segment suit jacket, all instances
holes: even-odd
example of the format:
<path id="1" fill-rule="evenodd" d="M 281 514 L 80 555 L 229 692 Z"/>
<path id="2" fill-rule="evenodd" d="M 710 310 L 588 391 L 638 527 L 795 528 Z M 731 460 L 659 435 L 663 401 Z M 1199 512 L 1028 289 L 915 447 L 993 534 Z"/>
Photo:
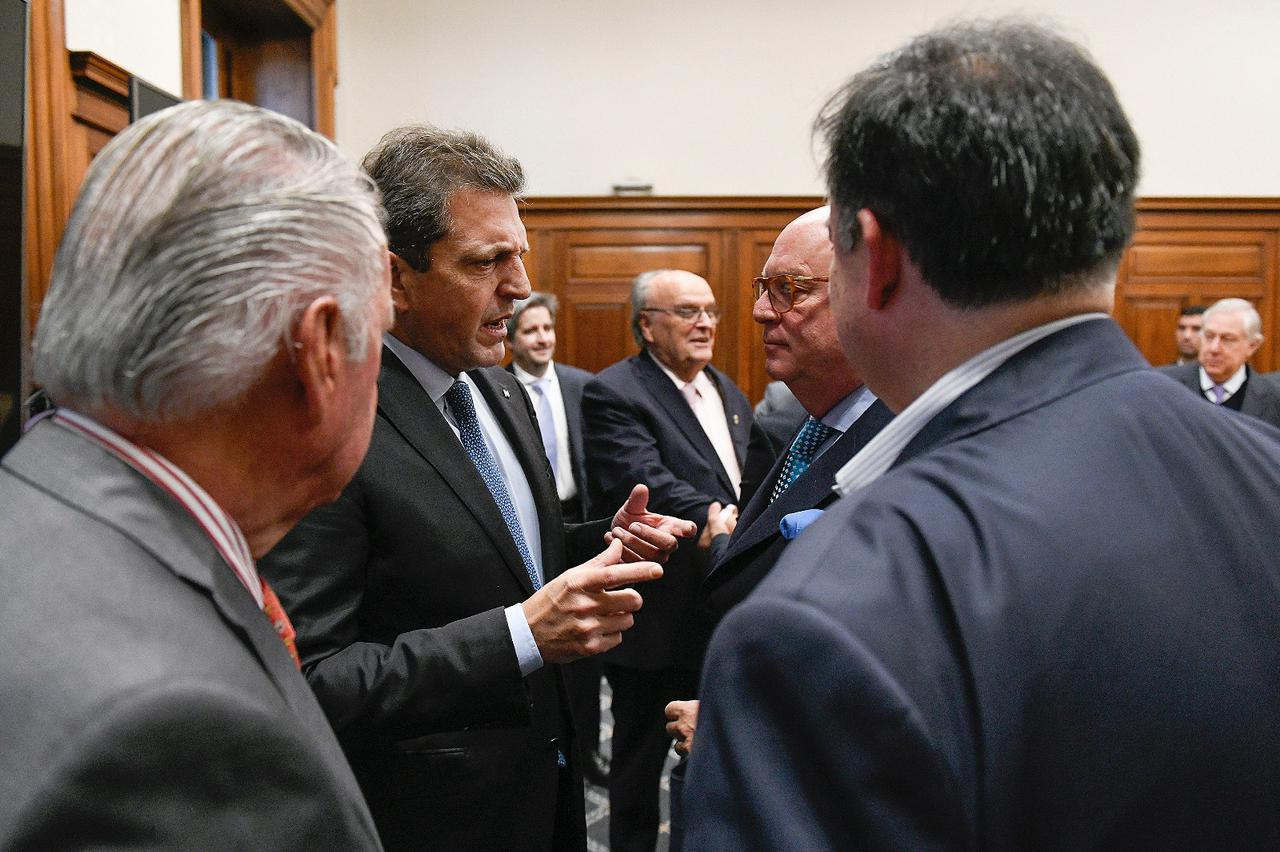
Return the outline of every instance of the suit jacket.
<path id="1" fill-rule="evenodd" d="M 578 488 L 580 500 L 585 493 L 585 460 L 581 411 L 583 393 L 586 383 L 594 376 L 589 371 L 557 362 L 552 363 L 559 383 L 565 410 L 573 476 Z M 508 365 L 506 369 L 514 374 L 513 365 Z M 616 511 L 617 505 L 611 511 Z"/>
<path id="2" fill-rule="evenodd" d="M 347 753 L 388 848 L 417 848 L 428 841 L 440 848 L 550 848 L 560 749 L 573 760 L 560 666 L 548 665 L 522 678 L 503 610 L 528 598 L 534 591 L 516 546 L 489 491 L 447 421 L 406 366 L 386 349 L 379 379 L 378 408 L 369 453 L 339 500 L 310 514 L 260 564 L 293 619 L 306 674 Z M 601 548 L 607 523 L 564 528 L 554 484 L 528 397 L 515 377 L 498 367 L 469 372 L 507 435 L 529 481 L 538 510 L 544 571 L 548 579 Z M 582 800 L 578 797 L 576 822 L 582 827 Z"/>
<path id="3" fill-rule="evenodd" d="M 62 425 L 47 421 L 36 425 L 0 463 L 0 538 L 0 641 L 6 649 L 0 657 L 0 846 L 6 849 L 95 848 L 380 848 L 372 820 L 323 714 L 268 620 L 186 510 L 126 463 Z"/>
<path id="4" fill-rule="evenodd" d="M 824 509 L 836 500 L 833 488 L 835 473 L 892 419 L 893 413 L 877 399 L 798 479 L 771 504 L 769 498 L 785 463 L 786 453 L 781 454 L 755 494 L 742 511 L 733 534 L 713 544 L 711 570 L 702 583 L 701 592 L 714 626 L 730 608 L 741 602 L 773 567 L 789 542 L 781 535 L 779 524 L 786 514 L 809 509 Z"/>
<path id="5" fill-rule="evenodd" d="M 753 594 L 721 622 L 708 653 L 698 731 L 687 780 L 688 849 L 849 848 L 1008 850 L 1276 848 L 1280 838 L 1280 584 L 1280 431 L 1255 419 L 1216 411 L 1153 373 L 1114 322 L 1096 319 L 1060 331 L 1020 352 L 926 424 L 884 477 L 832 507 L 791 546 Z"/>
<path id="6" fill-rule="evenodd" d="M 708 507 L 714 500 L 726 504 L 739 502 L 722 463 L 684 396 L 646 351 L 604 369 L 587 384 L 583 399 L 583 417 L 589 470 L 588 503 L 591 512 L 622 502 L 636 483 L 645 483 L 650 489 L 650 509 L 705 525 Z M 621 644 L 606 656 L 610 662 L 634 668 L 698 668 L 708 634 L 698 614 L 697 589 L 702 571 L 698 563 L 706 558 L 693 540 L 684 540 L 670 558 L 661 579 L 643 586 L 644 605 Z M 765 435 L 754 425 L 747 399 L 725 374 L 708 365 L 707 373 L 720 392 L 733 445 L 742 472 L 741 501 L 749 500 L 773 457 Z"/>
<path id="7" fill-rule="evenodd" d="M 1244 398 L 1239 412 L 1258 418 L 1280 428 L 1280 386 L 1270 375 L 1256 372 L 1252 367 L 1246 366 L 1247 380 L 1244 389 Z M 1207 402 L 1200 387 L 1198 362 L 1177 366 L 1157 367 L 1158 372 L 1168 376 L 1189 389 L 1198 397 Z"/>

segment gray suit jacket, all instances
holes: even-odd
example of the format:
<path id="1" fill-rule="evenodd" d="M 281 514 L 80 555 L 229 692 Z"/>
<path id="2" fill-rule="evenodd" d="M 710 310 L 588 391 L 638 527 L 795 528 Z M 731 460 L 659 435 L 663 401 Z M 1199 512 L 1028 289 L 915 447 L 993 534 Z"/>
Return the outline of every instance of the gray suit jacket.
<path id="1" fill-rule="evenodd" d="M 1280 428 L 1280 384 L 1273 378 L 1276 374 L 1262 374 L 1247 366 L 1248 375 L 1247 382 L 1244 386 L 1245 395 L 1240 409 L 1240 413 L 1259 418 Z M 1189 364 L 1161 367 L 1157 370 L 1185 386 L 1203 400 L 1204 398 L 1199 382 L 1199 364 L 1195 362 Z"/>
<path id="2" fill-rule="evenodd" d="M 380 849 L 371 817 L 326 719 L 274 630 L 194 520 L 166 494 L 119 459 L 58 424 L 39 423 L 0 464 L 0 589 L 0 731 L 0 848 L 13 849 L 109 847 L 313 849 L 320 848 Z"/>

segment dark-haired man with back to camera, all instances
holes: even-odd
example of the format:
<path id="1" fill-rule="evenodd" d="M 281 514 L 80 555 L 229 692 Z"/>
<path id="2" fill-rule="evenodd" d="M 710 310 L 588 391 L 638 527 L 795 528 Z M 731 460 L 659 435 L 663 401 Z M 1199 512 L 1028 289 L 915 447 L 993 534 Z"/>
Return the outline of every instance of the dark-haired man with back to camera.
<path id="1" fill-rule="evenodd" d="M 368 456 L 338 500 L 311 513 L 262 563 L 294 619 L 304 670 L 341 740 L 388 849 L 582 849 L 586 846 L 583 787 L 560 664 L 618 646 L 641 605 L 640 591 L 624 587 L 661 576 L 660 561 L 694 525 L 648 512 L 644 486 L 631 487 L 611 519 L 566 526 L 531 401 L 516 378 L 499 367 L 513 304 L 531 293 L 522 259 L 528 244 L 515 202 L 524 184 L 521 165 L 475 134 L 408 126 L 389 133 L 363 160 L 386 205 L 394 326 L 385 338 L 376 419 Z M 607 533 L 610 543 L 604 552 L 566 571 L 599 550 Z"/>
<path id="2" fill-rule="evenodd" d="M 1280 582 L 1280 431 L 1244 416 L 1227 418 L 1153 371 L 1109 316 L 1116 265 L 1132 234 L 1139 145 L 1108 81 L 1081 48 L 1036 26 L 1002 21 L 951 26 L 920 37 L 853 77 L 823 113 L 835 254 L 829 290 L 842 347 L 868 387 L 898 415 L 836 474 L 841 499 L 789 546 L 773 572 L 718 626 L 706 658 L 696 745 L 690 759 L 685 801 L 689 849 L 867 848 L 1016 850 L 1270 848 L 1280 844 Z M 1188 489 L 1188 471 L 1206 473 Z"/>

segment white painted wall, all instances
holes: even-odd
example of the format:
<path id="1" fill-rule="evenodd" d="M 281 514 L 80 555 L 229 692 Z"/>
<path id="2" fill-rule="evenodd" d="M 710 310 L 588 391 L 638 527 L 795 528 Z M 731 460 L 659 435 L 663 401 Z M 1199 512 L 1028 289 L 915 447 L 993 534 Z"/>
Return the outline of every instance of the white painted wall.
<path id="1" fill-rule="evenodd" d="M 932 25 L 961 16 L 1021 11 L 1048 16 L 1089 47 L 1115 84 L 1144 145 L 1143 195 L 1280 195 L 1280 63 L 1275 42 L 1280 29 L 1280 4 L 1271 0 L 1008 0 L 897 0 L 888 4 L 859 0 L 338 0 L 337 141 L 357 158 L 393 125 L 416 121 L 479 130 L 522 160 L 532 195 L 603 194 L 625 177 L 651 181 L 659 194 L 816 194 L 822 191 L 808 127 L 821 104 L 842 80 L 877 56 Z"/>
<path id="2" fill-rule="evenodd" d="M 148 82 L 177 96 L 181 96 L 181 50 L 179 6 L 178 0 L 64 0 L 66 45 L 71 50 L 89 50 L 98 54 Z"/>

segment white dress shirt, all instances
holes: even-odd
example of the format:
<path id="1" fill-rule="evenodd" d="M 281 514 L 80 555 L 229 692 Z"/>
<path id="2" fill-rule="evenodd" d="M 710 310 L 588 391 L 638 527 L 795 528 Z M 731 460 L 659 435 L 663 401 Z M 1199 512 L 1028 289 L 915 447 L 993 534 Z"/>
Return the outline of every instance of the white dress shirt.
<path id="1" fill-rule="evenodd" d="M 1246 365 L 1242 365 L 1226 382 L 1222 383 L 1225 393 L 1223 404 L 1238 392 L 1245 382 L 1247 375 Z M 1201 366 L 1199 372 L 1200 387 L 1205 398 L 1212 402 L 1216 402 L 1213 392 L 1215 383 Z"/>
<path id="2" fill-rule="evenodd" d="M 512 372 L 527 389 L 537 408 L 536 391 L 533 387 L 534 383 L 546 379 L 542 387 L 546 394 L 554 423 L 557 463 L 554 471 L 559 499 L 563 502 L 573 498 L 578 494 L 578 486 L 574 479 L 571 451 L 569 442 L 568 419 L 560 385 L 553 361 L 548 363 L 546 373 L 541 377 L 535 376 L 522 368 L 518 364 L 512 363 Z"/>
<path id="3" fill-rule="evenodd" d="M 390 334 L 386 334 L 383 341 L 411 372 L 443 415 L 462 446 L 459 429 L 445 401 L 445 395 L 456 380 L 466 382 L 471 390 L 478 422 L 486 443 L 498 466 L 510 495 L 531 556 L 540 578 L 545 579 L 542 561 L 539 520 L 531 489 L 522 467 L 483 394 L 478 391 L 465 373 L 459 376 L 451 376 L 421 354 Z M 526 676 L 542 666 L 543 662 L 521 605 L 517 603 L 504 610 L 522 676 Z"/>

